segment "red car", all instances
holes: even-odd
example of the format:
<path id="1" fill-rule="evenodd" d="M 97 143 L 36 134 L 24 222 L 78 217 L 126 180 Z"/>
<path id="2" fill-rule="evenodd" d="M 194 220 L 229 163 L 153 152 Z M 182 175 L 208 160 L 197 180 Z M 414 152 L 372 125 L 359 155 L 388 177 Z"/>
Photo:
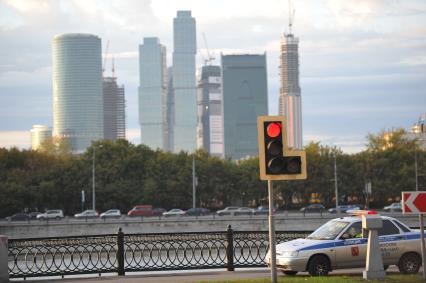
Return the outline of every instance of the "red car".
<path id="1" fill-rule="evenodd" d="M 132 217 L 135 216 L 153 216 L 154 214 L 154 213 L 152 205 L 135 205 L 127 214 L 127 215 Z"/>

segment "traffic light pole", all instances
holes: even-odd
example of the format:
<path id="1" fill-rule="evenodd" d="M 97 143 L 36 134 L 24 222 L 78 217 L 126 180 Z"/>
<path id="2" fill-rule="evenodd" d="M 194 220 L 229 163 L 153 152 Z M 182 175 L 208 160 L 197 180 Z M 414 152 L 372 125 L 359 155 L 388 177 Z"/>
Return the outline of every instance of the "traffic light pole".
<path id="1" fill-rule="evenodd" d="M 269 215 L 268 219 L 269 223 L 269 244 L 271 260 L 270 265 L 271 263 L 271 281 L 272 283 L 276 283 L 277 281 L 276 257 L 276 247 L 275 234 L 274 219 L 273 208 L 274 204 L 273 193 L 273 185 L 272 180 L 268 180 L 268 189 L 269 211 Z"/>

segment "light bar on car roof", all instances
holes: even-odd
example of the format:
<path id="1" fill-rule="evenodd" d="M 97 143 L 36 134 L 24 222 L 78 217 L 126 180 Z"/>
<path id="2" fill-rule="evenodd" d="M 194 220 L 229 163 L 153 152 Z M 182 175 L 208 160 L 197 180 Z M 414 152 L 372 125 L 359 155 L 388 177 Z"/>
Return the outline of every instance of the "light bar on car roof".
<path id="1" fill-rule="evenodd" d="M 347 214 L 358 216 L 365 215 L 377 215 L 378 213 L 377 211 L 369 210 L 349 210 L 348 209 Z"/>

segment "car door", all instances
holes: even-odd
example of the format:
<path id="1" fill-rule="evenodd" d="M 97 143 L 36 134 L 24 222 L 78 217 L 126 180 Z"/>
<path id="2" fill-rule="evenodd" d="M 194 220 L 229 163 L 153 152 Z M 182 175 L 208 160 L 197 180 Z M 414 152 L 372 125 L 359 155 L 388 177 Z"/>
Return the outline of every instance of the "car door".
<path id="1" fill-rule="evenodd" d="M 366 235 L 363 235 L 362 230 L 362 225 L 361 221 L 357 221 L 348 226 L 341 236 L 336 242 L 335 246 L 336 262 L 336 266 L 339 268 L 345 268 L 360 267 L 365 266 L 365 262 L 367 245 L 367 240 Z"/>
<path id="2" fill-rule="evenodd" d="M 388 219 L 383 219 L 383 227 L 378 231 L 379 237 L 379 242 L 383 258 L 384 265 L 388 265 L 397 263 L 400 256 L 403 250 L 402 241 L 404 237 L 400 232 L 399 228 L 393 223 Z"/>

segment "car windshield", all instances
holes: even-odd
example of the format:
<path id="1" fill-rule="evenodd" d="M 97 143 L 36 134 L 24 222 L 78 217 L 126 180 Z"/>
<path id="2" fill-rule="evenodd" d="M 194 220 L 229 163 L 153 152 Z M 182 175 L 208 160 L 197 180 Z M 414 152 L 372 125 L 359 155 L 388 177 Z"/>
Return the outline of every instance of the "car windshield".
<path id="1" fill-rule="evenodd" d="M 320 227 L 310 235 L 306 238 L 308 239 L 325 240 L 335 239 L 340 233 L 349 223 L 350 222 L 342 221 L 329 221 Z"/>

